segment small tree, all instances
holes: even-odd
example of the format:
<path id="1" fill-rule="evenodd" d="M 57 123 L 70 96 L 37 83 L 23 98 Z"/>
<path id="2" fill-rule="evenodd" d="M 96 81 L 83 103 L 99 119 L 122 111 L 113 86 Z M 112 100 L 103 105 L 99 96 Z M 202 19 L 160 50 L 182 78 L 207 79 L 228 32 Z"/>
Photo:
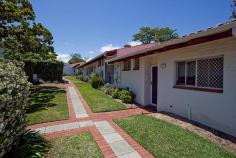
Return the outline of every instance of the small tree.
<path id="1" fill-rule="evenodd" d="M 178 37 L 178 33 L 177 35 L 176 30 L 171 29 L 168 27 L 160 28 L 156 27 L 156 28 L 145 27 L 141 27 L 139 32 L 137 34 L 133 35 L 133 40 L 136 41 L 140 41 L 144 44 L 147 44 L 153 42 L 162 42 L 167 41 L 171 39 L 174 39 Z"/>
<path id="2" fill-rule="evenodd" d="M 71 54 L 71 59 L 67 62 L 70 64 L 81 62 L 84 62 L 84 60 L 80 54 L 78 53 L 73 53 L 75 54 Z"/>

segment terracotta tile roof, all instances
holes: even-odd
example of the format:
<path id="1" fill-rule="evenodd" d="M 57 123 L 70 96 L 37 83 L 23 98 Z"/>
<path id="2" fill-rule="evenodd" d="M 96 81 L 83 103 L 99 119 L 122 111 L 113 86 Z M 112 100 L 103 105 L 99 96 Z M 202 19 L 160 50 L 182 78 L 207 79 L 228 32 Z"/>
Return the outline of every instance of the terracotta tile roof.
<path id="1" fill-rule="evenodd" d="M 130 48 L 125 48 L 117 49 L 117 57 L 122 56 L 124 56 L 131 53 L 137 52 L 141 50 L 146 50 L 144 49 L 150 48 L 154 46 L 156 46 L 157 43 L 152 43 L 150 44 L 143 44 L 135 46 L 129 47 Z"/>
<path id="2" fill-rule="evenodd" d="M 113 58 L 106 61 L 107 62 L 113 62 L 124 59 L 129 58 L 133 56 L 137 56 L 141 54 L 144 54 L 149 51 L 153 51 L 159 49 L 169 46 L 184 42 L 185 42 L 202 37 L 207 36 L 225 31 L 230 29 L 234 27 L 236 27 L 236 20 L 232 20 L 230 21 L 218 24 L 214 27 L 210 27 L 206 29 L 197 31 L 184 36 L 178 37 L 180 38 L 170 40 L 165 42 L 160 43 L 156 43 L 145 45 L 141 45 L 134 47 L 129 48 L 125 48 L 117 50 L 117 56 Z"/>
<path id="3" fill-rule="evenodd" d="M 77 62 L 79 63 L 69 64 L 65 64 L 73 68 L 77 67 L 85 63 L 83 62 Z"/>

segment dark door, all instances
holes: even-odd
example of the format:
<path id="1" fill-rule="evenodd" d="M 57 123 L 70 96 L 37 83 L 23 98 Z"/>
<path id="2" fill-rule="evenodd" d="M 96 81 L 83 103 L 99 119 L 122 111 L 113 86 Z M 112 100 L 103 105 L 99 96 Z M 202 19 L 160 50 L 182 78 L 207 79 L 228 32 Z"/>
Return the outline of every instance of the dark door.
<path id="1" fill-rule="evenodd" d="M 152 102 L 153 104 L 157 104 L 157 89 L 158 75 L 158 70 L 157 66 L 153 66 L 155 67 L 152 67 Z"/>

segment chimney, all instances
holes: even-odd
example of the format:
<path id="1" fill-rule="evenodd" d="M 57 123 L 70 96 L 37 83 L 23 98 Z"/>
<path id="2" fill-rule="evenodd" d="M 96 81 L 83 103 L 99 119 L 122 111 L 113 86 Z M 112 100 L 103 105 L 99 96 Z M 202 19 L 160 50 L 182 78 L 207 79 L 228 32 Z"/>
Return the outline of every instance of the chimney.
<path id="1" fill-rule="evenodd" d="M 132 46 L 128 44 L 124 45 L 124 48 L 131 48 Z"/>

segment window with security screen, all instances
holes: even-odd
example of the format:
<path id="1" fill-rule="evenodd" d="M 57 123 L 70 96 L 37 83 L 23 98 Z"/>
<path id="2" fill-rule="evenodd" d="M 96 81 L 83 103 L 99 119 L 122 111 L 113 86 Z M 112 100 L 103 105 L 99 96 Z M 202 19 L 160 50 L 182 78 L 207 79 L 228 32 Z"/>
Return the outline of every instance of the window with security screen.
<path id="1" fill-rule="evenodd" d="M 134 59 L 134 65 L 133 70 L 139 70 L 140 64 L 139 58 L 135 58 L 137 59 Z"/>
<path id="2" fill-rule="evenodd" d="M 130 71 L 131 69 L 131 60 L 127 60 L 123 61 L 123 71 Z"/>
<path id="3" fill-rule="evenodd" d="M 202 59 L 198 59 L 189 61 L 185 61 L 177 62 L 176 67 L 176 85 L 191 86 L 203 88 L 212 88 L 223 89 L 223 68 L 224 58 L 222 57 L 211 57 L 213 58 Z"/>

